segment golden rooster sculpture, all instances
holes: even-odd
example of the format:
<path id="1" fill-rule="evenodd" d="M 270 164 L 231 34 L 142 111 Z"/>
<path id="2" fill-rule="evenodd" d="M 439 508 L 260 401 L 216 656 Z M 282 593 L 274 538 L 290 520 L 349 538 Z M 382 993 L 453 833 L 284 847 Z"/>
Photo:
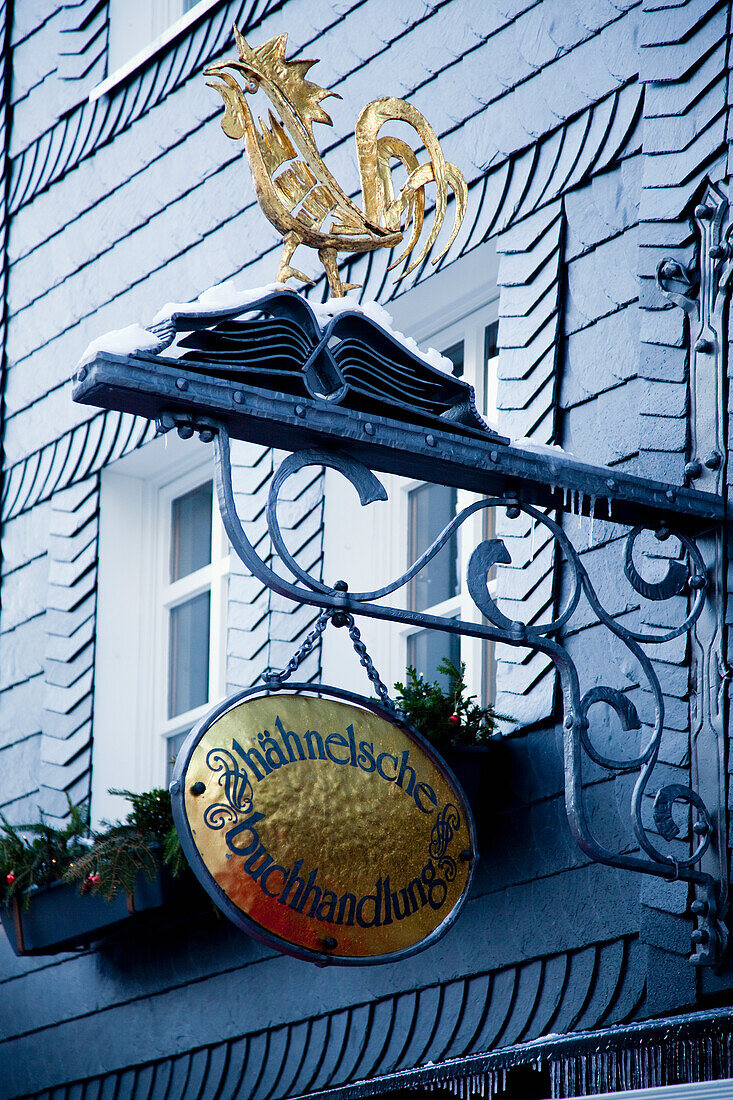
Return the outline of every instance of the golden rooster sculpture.
<path id="1" fill-rule="evenodd" d="M 232 139 L 243 138 L 259 204 L 268 219 L 283 236 L 283 252 L 276 278 L 279 283 L 293 277 L 311 285 L 313 280 L 289 264 L 295 250 L 301 244 L 318 250 L 334 298 L 359 284 L 342 283 L 338 271 L 338 252 L 366 252 L 400 245 L 411 226 L 412 230 L 406 247 L 390 266 L 390 270 L 409 257 L 422 234 L 427 184 L 436 184 L 435 205 L 431 230 L 420 252 L 400 278 L 412 272 L 434 246 L 445 219 L 449 187 L 456 199 L 455 219 L 448 242 L 433 262 L 437 263 L 454 241 L 466 210 L 467 188 L 463 175 L 455 165 L 446 162 L 433 128 L 416 108 L 402 99 L 386 97 L 372 101 L 362 111 L 354 128 L 363 200 L 363 211 L 345 193 L 325 165 L 313 137 L 313 122 L 333 124 L 321 103 L 326 97 L 339 95 L 304 79 L 315 60 L 286 60 L 287 34 L 280 34 L 253 50 L 234 26 L 239 59 L 211 64 L 204 72 L 217 81 L 206 82 L 221 94 L 226 106 L 221 128 Z M 430 159 L 421 164 L 407 142 L 393 136 L 377 136 L 383 124 L 389 121 L 409 123 L 416 132 Z M 269 124 L 258 117 L 259 130 L 246 99 L 261 88 L 270 101 Z M 408 177 L 395 196 L 392 161 L 403 166 Z"/>

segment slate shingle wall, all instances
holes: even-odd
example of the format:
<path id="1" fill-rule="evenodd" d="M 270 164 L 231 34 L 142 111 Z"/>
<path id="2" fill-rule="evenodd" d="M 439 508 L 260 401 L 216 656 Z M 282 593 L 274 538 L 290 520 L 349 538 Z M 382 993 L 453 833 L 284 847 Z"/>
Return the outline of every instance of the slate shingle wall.
<path id="1" fill-rule="evenodd" d="M 218 130 L 219 102 L 201 84 L 205 61 L 230 54 L 233 18 L 255 43 L 287 28 L 292 50 L 324 58 L 313 77 L 345 95 L 332 109 L 335 130 L 319 133 L 330 167 L 352 193 L 358 187 L 351 128 L 360 106 L 385 91 L 410 98 L 427 115 L 469 182 L 469 211 L 444 267 L 493 235 L 501 256 L 499 402 L 509 434 L 562 443 L 579 456 L 679 482 L 684 459 L 687 355 L 682 318 L 658 295 L 653 277 L 660 255 L 692 253 L 686 214 L 703 171 L 721 179 L 727 169 L 729 5 L 695 0 L 682 4 L 498 0 L 229 2 L 205 12 L 192 31 L 99 100 L 85 98 L 101 74 L 107 15 L 103 2 L 15 4 L 12 159 L 8 259 L 0 697 L 0 804 L 18 821 L 41 805 L 54 816 L 88 788 L 98 476 L 106 464 L 152 437 L 147 422 L 72 406 L 66 382 L 86 342 L 234 275 L 240 285 L 269 282 L 278 256 L 275 234 L 259 213 L 241 154 Z M 554 676 L 543 657 L 498 646 L 498 709 L 539 730 L 511 741 L 503 802 L 493 803 L 474 895 L 457 927 L 434 949 L 399 966 L 334 975 L 269 953 L 220 922 L 174 922 L 150 935 L 50 960 L 16 960 L 0 937 L 0 1096 L 11 1097 L 65 1080 L 107 1074 L 103 1088 L 129 1087 L 122 1067 L 147 1061 L 136 1078 L 183 1097 L 183 1079 L 229 1090 L 236 1076 L 247 1096 L 278 1096 L 567 1029 L 598 1026 L 694 1002 L 685 899 L 676 887 L 589 865 L 570 839 L 563 810 L 560 739 L 552 723 Z M 252 682 L 265 664 L 283 665 L 314 619 L 312 609 L 293 609 L 254 582 L 235 561 L 230 582 L 227 679 L 232 688 Z M 513 565 L 500 571 L 503 606 L 527 622 L 550 616 L 560 573 L 549 546 L 517 521 L 501 521 Z M 688 731 L 686 652 L 674 645 L 659 662 L 669 715 L 662 760 L 665 777 L 685 775 Z M 293 481 L 285 528 L 304 565 L 317 572 L 322 560 L 322 478 L 307 470 Z M 263 510 L 273 451 L 235 447 L 235 492 L 258 545 L 266 546 Z M 624 844 L 630 780 L 590 770 L 589 806 L 609 842 Z M 387 302 L 430 274 L 429 263 L 400 285 L 386 272 L 389 256 L 376 253 L 350 262 L 349 280 L 363 283 L 362 295 Z M 613 529 L 599 519 L 585 561 L 602 578 L 619 547 Z M 581 658 L 601 651 L 598 633 L 584 617 L 568 645 Z M 603 593 L 620 614 L 634 610 L 634 600 L 611 585 Z M 320 673 L 317 650 L 303 669 L 308 678 Z"/>

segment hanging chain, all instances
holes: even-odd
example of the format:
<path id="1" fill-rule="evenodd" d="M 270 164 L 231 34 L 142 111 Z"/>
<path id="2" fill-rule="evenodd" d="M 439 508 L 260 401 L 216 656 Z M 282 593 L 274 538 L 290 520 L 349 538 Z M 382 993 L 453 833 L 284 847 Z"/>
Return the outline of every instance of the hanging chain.
<path id="1" fill-rule="evenodd" d="M 376 692 L 384 706 L 391 711 L 397 713 L 398 709 L 390 697 L 386 686 L 382 680 L 368 652 L 352 615 L 348 614 L 345 618 L 345 623 L 348 627 L 348 633 L 361 664 L 374 687 Z"/>
<path id="2" fill-rule="evenodd" d="M 313 628 L 284 668 L 279 670 L 267 669 L 263 674 L 264 681 L 269 685 L 275 686 L 287 680 L 313 650 L 331 620 L 336 627 L 348 626 L 348 633 L 359 660 L 383 705 L 389 710 L 397 714 L 401 713 L 389 695 L 388 690 L 377 670 L 351 614 L 332 609 L 325 609 L 320 614 Z"/>
<path id="3" fill-rule="evenodd" d="M 325 609 L 319 616 L 314 627 L 307 636 L 304 641 L 284 668 L 280 670 L 268 669 L 263 673 L 263 678 L 267 684 L 278 684 L 289 678 L 302 662 L 311 652 L 320 638 L 334 613 L 333 609 Z"/>

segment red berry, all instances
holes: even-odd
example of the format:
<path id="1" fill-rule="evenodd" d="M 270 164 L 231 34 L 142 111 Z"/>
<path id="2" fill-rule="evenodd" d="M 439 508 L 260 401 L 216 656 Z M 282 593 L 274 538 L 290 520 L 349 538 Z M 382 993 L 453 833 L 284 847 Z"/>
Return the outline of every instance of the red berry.
<path id="1" fill-rule="evenodd" d="M 12 872 L 7 873 L 6 878 L 7 883 L 10 885 L 16 880 L 16 876 L 14 872 L 10 871 Z"/>
<path id="2" fill-rule="evenodd" d="M 87 880 L 90 885 L 97 885 L 101 880 L 101 875 L 96 873 L 88 875 Z"/>
<path id="3" fill-rule="evenodd" d="M 454 713 L 454 714 L 450 715 L 448 719 L 449 722 L 455 725 L 459 724 L 460 720 L 458 715 Z"/>

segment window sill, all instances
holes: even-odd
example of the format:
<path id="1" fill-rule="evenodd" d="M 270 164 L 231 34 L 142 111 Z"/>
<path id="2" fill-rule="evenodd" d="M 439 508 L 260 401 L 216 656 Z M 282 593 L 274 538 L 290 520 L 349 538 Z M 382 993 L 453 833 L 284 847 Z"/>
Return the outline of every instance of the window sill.
<path id="1" fill-rule="evenodd" d="M 150 60 L 193 27 L 196 23 L 212 9 L 220 5 L 222 0 L 200 0 L 198 3 L 146 46 L 94 87 L 88 94 L 88 101 L 92 103 L 101 98 L 108 95 L 124 83 L 138 70 L 143 68 Z"/>

